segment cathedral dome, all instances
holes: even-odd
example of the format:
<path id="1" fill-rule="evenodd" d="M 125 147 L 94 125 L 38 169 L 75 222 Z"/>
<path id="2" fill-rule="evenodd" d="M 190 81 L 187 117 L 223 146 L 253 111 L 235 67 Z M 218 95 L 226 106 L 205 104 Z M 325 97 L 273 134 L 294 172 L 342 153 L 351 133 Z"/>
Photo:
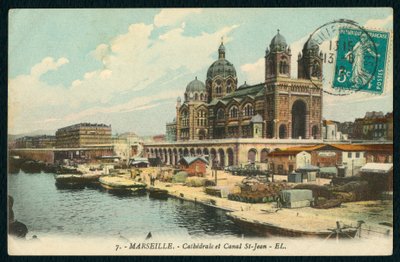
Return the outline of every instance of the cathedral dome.
<path id="1" fill-rule="evenodd" d="M 287 47 L 286 39 L 279 33 L 279 30 L 278 30 L 276 35 L 272 38 L 270 45 L 270 49 L 272 52 L 275 51 L 284 51 Z"/>
<path id="2" fill-rule="evenodd" d="M 221 42 L 221 44 L 218 50 L 219 55 L 219 59 L 212 64 L 209 68 L 207 72 L 207 78 L 213 78 L 216 76 L 221 76 L 224 78 L 231 76 L 236 77 L 236 72 L 235 68 L 232 63 L 225 59 L 225 48 L 223 44 L 223 42 Z"/>
<path id="3" fill-rule="evenodd" d="M 231 63 L 227 60 L 223 58 L 216 61 L 210 66 L 207 72 L 207 78 L 213 78 L 218 75 L 224 77 L 224 78 L 230 76 L 236 77 L 236 71 L 232 63 Z"/>
<path id="4" fill-rule="evenodd" d="M 187 86 L 186 88 L 186 92 L 205 92 L 206 90 L 205 84 L 197 79 L 197 77 L 196 76 L 195 80 L 191 81 Z"/>

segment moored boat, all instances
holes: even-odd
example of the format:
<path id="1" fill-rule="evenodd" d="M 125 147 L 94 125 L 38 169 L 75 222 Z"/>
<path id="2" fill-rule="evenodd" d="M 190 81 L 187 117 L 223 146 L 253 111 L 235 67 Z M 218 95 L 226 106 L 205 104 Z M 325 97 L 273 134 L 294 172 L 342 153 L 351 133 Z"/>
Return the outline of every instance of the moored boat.
<path id="1" fill-rule="evenodd" d="M 169 190 L 161 189 L 152 187 L 148 189 L 149 193 L 149 196 L 153 198 L 162 199 L 168 199 L 169 196 L 168 191 Z"/>
<path id="2" fill-rule="evenodd" d="M 121 176 L 104 176 L 99 178 L 99 181 L 104 188 L 113 192 L 130 193 L 135 193 L 139 194 L 143 192 L 144 191 L 145 193 L 146 184 L 134 181 L 134 180 Z"/>
<path id="3" fill-rule="evenodd" d="M 87 173 L 85 174 L 61 174 L 55 175 L 56 183 L 57 188 L 84 188 L 86 185 L 97 182 L 99 178 L 101 175 L 101 173 Z"/>

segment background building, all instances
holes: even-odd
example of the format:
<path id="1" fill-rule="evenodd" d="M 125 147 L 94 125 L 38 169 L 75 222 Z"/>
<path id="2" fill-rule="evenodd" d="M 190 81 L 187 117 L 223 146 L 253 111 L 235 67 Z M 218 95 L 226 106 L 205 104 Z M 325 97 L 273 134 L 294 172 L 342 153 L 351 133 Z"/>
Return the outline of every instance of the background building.
<path id="1" fill-rule="evenodd" d="M 111 133 L 111 125 L 100 124 L 82 123 L 77 124 L 58 129 L 56 132 L 56 148 L 76 148 L 97 145 L 112 144 Z"/>
<path id="2" fill-rule="evenodd" d="M 166 124 L 166 141 L 173 142 L 173 141 L 177 141 L 177 136 L 176 131 L 177 129 L 176 120 L 175 117 L 173 121 Z"/>
<path id="3" fill-rule="evenodd" d="M 15 148 L 51 148 L 55 147 L 56 143 L 56 138 L 55 136 L 45 135 L 41 135 L 39 136 L 26 136 L 19 138 L 18 137 L 15 141 Z"/>
<path id="4" fill-rule="evenodd" d="M 351 136 L 353 139 L 374 140 L 393 140 L 393 112 L 387 113 L 385 116 L 382 111 L 376 112 L 375 110 L 371 112 L 367 112 L 364 118 L 359 118 L 354 121 L 353 132 Z"/>

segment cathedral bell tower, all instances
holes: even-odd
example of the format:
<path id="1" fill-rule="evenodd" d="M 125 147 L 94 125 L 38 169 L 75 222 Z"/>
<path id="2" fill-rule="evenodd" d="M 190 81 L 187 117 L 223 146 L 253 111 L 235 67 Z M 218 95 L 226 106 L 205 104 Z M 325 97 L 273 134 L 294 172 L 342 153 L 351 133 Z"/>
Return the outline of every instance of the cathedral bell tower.
<path id="1" fill-rule="evenodd" d="M 291 62 L 291 50 L 288 46 L 284 37 L 280 33 L 278 29 L 276 34 L 273 38 L 269 46 L 266 51 L 265 60 L 265 80 L 268 81 L 277 77 L 283 77 L 290 78 Z"/>
<path id="2" fill-rule="evenodd" d="M 311 79 L 322 80 L 322 74 L 323 54 L 319 51 L 319 47 L 317 42 L 310 37 L 304 45 L 302 52 L 298 54 L 298 78 L 305 79 Z"/>

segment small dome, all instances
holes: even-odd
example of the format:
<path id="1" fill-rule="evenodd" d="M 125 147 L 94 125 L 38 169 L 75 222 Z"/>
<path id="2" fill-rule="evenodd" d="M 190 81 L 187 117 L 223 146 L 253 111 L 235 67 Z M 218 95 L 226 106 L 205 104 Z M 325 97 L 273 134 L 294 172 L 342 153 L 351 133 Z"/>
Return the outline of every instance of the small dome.
<path id="1" fill-rule="evenodd" d="M 249 86 L 245 80 L 244 84 L 240 85 L 238 89 L 245 88 Z"/>
<path id="2" fill-rule="evenodd" d="M 179 97 L 177 97 L 177 102 L 181 103 L 179 102 L 181 102 L 181 98 Z"/>
<path id="3" fill-rule="evenodd" d="M 197 77 L 196 76 L 195 80 L 191 81 L 187 86 L 186 88 L 186 92 L 205 92 L 206 90 L 205 84 L 197 79 Z"/>
<path id="4" fill-rule="evenodd" d="M 303 47 L 303 50 L 319 50 L 319 48 L 318 44 L 315 40 L 310 37 L 305 43 Z"/>
<path id="5" fill-rule="evenodd" d="M 259 114 L 257 114 L 251 118 L 251 122 L 256 123 L 262 123 L 263 121 L 263 119 L 261 115 Z"/>
<path id="6" fill-rule="evenodd" d="M 285 39 L 279 32 L 279 30 L 278 30 L 276 35 L 272 38 L 270 45 L 271 52 L 272 51 L 282 51 L 286 49 L 287 48 L 287 44 Z"/>

